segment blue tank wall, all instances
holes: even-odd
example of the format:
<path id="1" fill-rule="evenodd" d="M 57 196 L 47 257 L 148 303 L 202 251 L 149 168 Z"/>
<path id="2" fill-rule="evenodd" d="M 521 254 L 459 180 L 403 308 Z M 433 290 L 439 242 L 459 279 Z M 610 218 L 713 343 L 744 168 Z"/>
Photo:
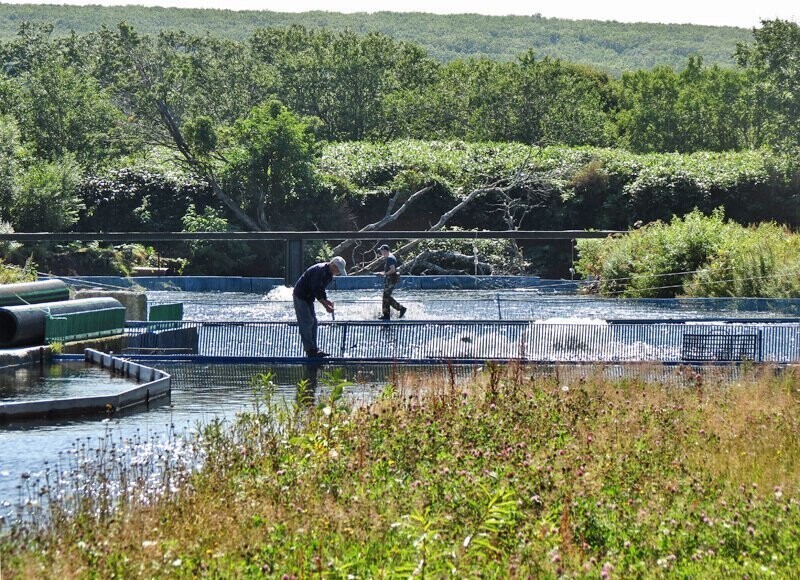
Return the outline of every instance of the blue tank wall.
<path id="1" fill-rule="evenodd" d="M 145 276 L 128 278 L 117 276 L 81 276 L 77 277 L 61 278 L 68 283 L 84 281 L 96 285 L 127 288 L 137 285 L 149 290 L 176 290 L 198 292 L 230 292 L 263 293 L 269 292 L 274 287 L 283 285 L 283 278 L 249 277 L 181 276 L 165 276 L 153 277 Z"/>

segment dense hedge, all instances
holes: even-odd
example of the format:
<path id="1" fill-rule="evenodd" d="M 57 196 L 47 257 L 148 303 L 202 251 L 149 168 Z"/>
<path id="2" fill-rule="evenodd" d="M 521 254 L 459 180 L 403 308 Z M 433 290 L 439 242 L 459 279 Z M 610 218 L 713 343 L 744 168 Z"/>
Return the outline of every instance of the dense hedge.
<path id="1" fill-rule="evenodd" d="M 540 148 L 514 143 L 429 142 L 402 140 L 383 144 L 362 142 L 331 144 L 324 149 L 318 168 L 324 180 L 354 207 L 366 207 L 399 191 L 413 192 L 426 185 L 435 185 L 420 208 L 414 209 L 418 228 L 427 226 L 431 216 L 423 209 L 435 198 L 444 198 L 452 202 L 483 184 L 510 179 L 519 171 L 536 176 L 537 196 L 530 202 L 540 206 L 527 214 L 520 226 L 524 229 L 624 229 L 639 221 L 646 222 L 668 219 L 673 215 L 683 215 L 697 208 L 706 214 L 722 206 L 730 219 L 742 223 L 774 221 L 792 226 L 800 224 L 797 185 L 800 180 L 800 165 L 797 159 L 764 151 L 714 153 L 637 155 L 618 149 L 549 147 Z M 504 229 L 499 216 L 493 220 L 495 198 L 476 201 L 453 225 L 491 229 Z"/>
<path id="2" fill-rule="evenodd" d="M 521 179 L 519 187 L 510 189 L 506 198 L 495 193 L 479 196 L 447 225 L 463 229 L 508 230 L 508 208 L 515 209 L 513 227 L 521 229 L 629 229 L 639 222 L 669 221 L 673 215 L 682 216 L 697 208 L 701 214 L 711 215 L 715 208 L 724 208 L 725 217 L 741 224 L 773 222 L 795 228 L 800 222 L 798 198 L 798 160 L 765 151 L 737 153 L 656 154 L 636 155 L 619 149 L 550 147 L 539 148 L 517 143 L 479 143 L 403 140 L 386 143 L 354 142 L 325 145 L 315 167 L 321 191 L 309 192 L 308 200 L 326 199 L 337 204 L 348 221 L 332 215 L 325 229 L 358 229 L 385 216 L 390 198 L 399 194 L 398 203 L 424 187 L 431 186 L 429 191 L 386 229 L 425 230 L 472 190 L 488 183 L 510 184 L 515 178 Z M 215 207 L 221 209 L 205 184 L 166 170 L 130 168 L 86 179 L 79 191 L 85 209 L 77 228 L 86 231 L 102 230 L 108 224 L 125 231 L 180 231 L 189 205 L 195 203 L 198 210 Z M 522 243 L 522 256 L 505 244 L 478 248 L 481 258 L 490 262 L 497 272 L 537 273 L 549 277 L 568 277 L 573 254 L 570 244 Z M 228 259 L 236 272 L 252 275 L 273 275 L 282 268 L 278 262 L 267 264 L 262 251 L 246 251 L 249 266 Z M 161 255 L 188 256 L 185 244 L 159 246 Z M 214 260 L 204 266 L 189 263 L 186 272 L 218 274 Z M 448 249 L 472 254 L 473 248 L 461 244 Z M 722 292 L 697 282 L 697 291 Z"/>
<path id="3" fill-rule="evenodd" d="M 213 194 L 207 184 L 177 174 L 148 169 L 125 168 L 111 171 L 106 174 L 85 179 L 78 191 L 85 206 L 78 224 L 81 231 L 107 231 L 110 225 L 115 231 L 181 231 L 182 221 L 190 205 L 203 209 L 208 205 L 214 205 Z"/>

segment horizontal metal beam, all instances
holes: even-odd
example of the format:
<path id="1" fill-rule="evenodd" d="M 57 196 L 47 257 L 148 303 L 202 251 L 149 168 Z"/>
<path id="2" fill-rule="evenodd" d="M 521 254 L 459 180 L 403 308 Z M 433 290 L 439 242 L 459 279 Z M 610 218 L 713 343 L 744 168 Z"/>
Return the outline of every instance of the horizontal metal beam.
<path id="1" fill-rule="evenodd" d="M 582 238 L 604 238 L 610 235 L 628 233 L 624 231 L 610 230 L 587 231 L 583 230 L 557 230 L 553 231 L 537 230 L 503 231 L 424 231 L 279 231 L 229 232 L 30 232 L 0 233 L 0 241 L 34 242 L 83 241 L 125 242 L 169 242 L 198 240 L 211 241 L 278 240 L 324 240 L 328 241 L 347 240 L 403 240 L 426 239 L 485 239 L 566 240 Z"/>

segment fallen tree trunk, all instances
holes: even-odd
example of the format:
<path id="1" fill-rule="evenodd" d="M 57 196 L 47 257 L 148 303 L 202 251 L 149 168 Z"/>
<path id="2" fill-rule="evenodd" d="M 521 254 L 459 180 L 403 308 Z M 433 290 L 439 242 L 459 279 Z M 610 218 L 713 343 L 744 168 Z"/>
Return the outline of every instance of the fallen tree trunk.
<path id="1" fill-rule="evenodd" d="M 385 215 L 382 219 L 366 226 L 358 231 L 365 232 L 377 230 L 382 228 L 388 224 L 397 220 L 408 208 L 411 204 L 424 194 L 432 189 L 433 185 L 429 185 L 412 194 L 396 211 L 392 212 L 401 192 L 397 192 L 389 201 Z M 332 254 L 338 255 L 352 248 L 357 240 L 351 239 L 344 241 L 332 249 Z"/>

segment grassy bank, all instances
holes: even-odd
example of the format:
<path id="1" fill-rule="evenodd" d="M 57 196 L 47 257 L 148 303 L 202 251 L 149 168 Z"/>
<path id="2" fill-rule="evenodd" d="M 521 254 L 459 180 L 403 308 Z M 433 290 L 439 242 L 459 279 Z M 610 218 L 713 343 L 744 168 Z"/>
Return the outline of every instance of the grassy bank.
<path id="1" fill-rule="evenodd" d="M 744 370 L 737 374 L 698 374 L 683 368 L 671 380 L 609 379 L 599 371 L 587 378 L 534 377 L 535 368 L 490 367 L 464 382 L 448 376 L 401 376 L 371 406 L 348 406 L 340 395 L 345 385 L 334 376 L 319 405 L 287 408 L 272 401 L 270 377 L 262 377 L 259 407 L 228 430 L 214 424 L 205 430 L 205 465 L 181 490 L 160 500 L 123 502 L 120 511 L 99 516 L 86 509 L 75 517 L 59 518 L 48 533 L 8 535 L 2 542 L 2 569 L 6 577 L 220 576 L 333 577 L 455 576 L 524 577 L 737 576 L 741 577 L 792 576 L 800 566 L 800 430 L 798 378 L 794 371 Z"/>

